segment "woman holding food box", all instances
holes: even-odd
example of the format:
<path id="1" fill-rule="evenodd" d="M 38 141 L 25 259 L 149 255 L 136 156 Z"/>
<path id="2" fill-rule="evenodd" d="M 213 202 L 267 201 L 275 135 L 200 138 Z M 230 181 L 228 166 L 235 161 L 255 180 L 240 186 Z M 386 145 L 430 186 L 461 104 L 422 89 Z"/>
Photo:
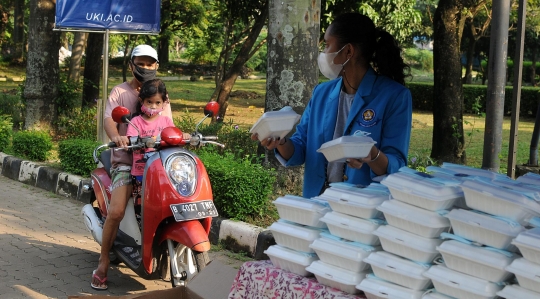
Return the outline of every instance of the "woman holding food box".
<path id="1" fill-rule="evenodd" d="M 324 37 L 325 48 L 318 58 L 318 63 L 321 73 L 330 80 L 315 87 L 310 100 L 294 133 L 291 138 L 270 138 L 262 140 L 261 144 L 270 150 L 275 149 L 276 156 L 284 166 L 305 165 L 303 196 L 309 198 L 319 195 L 333 182 L 345 182 L 353 184 L 369 185 L 377 177 L 395 172 L 407 163 L 407 159 L 412 119 L 412 101 L 410 91 L 403 85 L 409 69 L 401 57 L 401 49 L 389 33 L 376 27 L 369 17 L 356 13 L 346 13 L 337 17 L 327 29 Z M 316 151 L 326 142 L 357 133 L 370 136 L 376 143 L 365 157 L 358 159 L 350 158 L 343 162 L 328 162 L 323 154 Z M 258 134 L 253 134 L 251 139 L 256 140 Z"/>

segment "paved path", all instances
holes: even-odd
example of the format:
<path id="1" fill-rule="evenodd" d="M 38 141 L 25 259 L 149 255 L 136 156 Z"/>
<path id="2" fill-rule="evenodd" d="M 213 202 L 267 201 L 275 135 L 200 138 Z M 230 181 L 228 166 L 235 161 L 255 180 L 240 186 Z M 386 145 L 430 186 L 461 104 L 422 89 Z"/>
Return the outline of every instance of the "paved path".
<path id="1" fill-rule="evenodd" d="M 99 245 L 94 241 L 82 222 L 80 213 L 83 203 L 60 197 L 50 192 L 9 179 L 0 175 L 0 299 L 35 298 L 65 298 L 69 295 L 119 295 L 140 293 L 152 290 L 171 288 L 170 283 L 159 280 L 149 281 L 140 278 L 122 264 L 118 266 L 113 266 L 109 271 L 109 291 L 94 291 L 90 286 L 91 271 L 96 267 L 99 256 Z M 227 252 L 210 252 L 211 259 L 217 259 L 237 269 L 243 262 L 229 257 Z"/>

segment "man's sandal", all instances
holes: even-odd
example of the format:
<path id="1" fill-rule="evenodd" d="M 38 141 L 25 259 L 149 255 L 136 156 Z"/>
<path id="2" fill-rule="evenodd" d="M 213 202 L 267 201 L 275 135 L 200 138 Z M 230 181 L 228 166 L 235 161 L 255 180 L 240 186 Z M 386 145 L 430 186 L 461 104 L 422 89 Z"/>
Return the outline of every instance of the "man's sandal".
<path id="1" fill-rule="evenodd" d="M 96 273 L 97 269 L 95 270 L 93 270 L 92 277 L 91 287 L 96 290 L 107 290 L 108 288 L 107 281 L 107 277 L 102 278 L 97 275 Z M 95 285 L 94 283 L 94 279 L 98 281 L 99 281 L 100 284 L 99 285 Z"/>

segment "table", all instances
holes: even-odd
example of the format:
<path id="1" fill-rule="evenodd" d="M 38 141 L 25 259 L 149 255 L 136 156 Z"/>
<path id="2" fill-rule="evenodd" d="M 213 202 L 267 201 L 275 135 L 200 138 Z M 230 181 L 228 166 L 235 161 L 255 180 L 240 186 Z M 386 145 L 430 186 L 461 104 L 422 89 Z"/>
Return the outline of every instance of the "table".
<path id="1" fill-rule="evenodd" d="M 242 265 L 234 281 L 229 294 L 228 299 L 326 299 L 353 299 L 366 298 L 362 292 L 357 295 L 352 295 L 330 287 L 318 283 L 315 277 L 304 277 L 276 267 L 269 260 L 247 262 Z"/>

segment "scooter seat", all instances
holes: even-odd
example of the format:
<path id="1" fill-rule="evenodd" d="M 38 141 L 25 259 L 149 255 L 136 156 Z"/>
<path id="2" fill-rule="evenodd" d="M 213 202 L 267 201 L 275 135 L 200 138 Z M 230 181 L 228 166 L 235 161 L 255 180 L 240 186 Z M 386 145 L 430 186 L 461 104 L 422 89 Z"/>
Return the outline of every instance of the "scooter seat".
<path id="1" fill-rule="evenodd" d="M 109 176 L 110 177 L 111 175 L 110 170 L 112 166 L 111 159 L 111 149 L 108 149 L 102 152 L 101 151 L 100 157 L 101 163 L 102 163 L 104 168 Z"/>

